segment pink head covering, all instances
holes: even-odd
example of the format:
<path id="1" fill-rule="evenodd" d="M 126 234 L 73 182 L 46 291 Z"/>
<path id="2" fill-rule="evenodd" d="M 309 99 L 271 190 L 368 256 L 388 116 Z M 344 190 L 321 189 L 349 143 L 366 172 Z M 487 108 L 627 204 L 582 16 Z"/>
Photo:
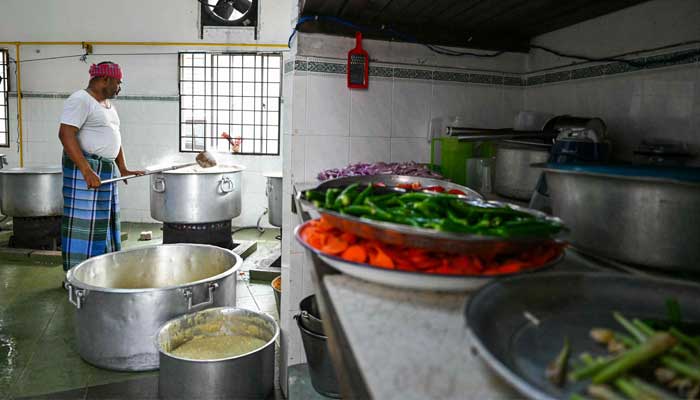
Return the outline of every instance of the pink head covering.
<path id="1" fill-rule="evenodd" d="M 89 73 L 91 78 L 98 77 L 111 77 L 120 81 L 122 80 L 122 72 L 120 67 L 117 63 L 105 62 L 106 63 L 94 64 L 90 65 Z"/>

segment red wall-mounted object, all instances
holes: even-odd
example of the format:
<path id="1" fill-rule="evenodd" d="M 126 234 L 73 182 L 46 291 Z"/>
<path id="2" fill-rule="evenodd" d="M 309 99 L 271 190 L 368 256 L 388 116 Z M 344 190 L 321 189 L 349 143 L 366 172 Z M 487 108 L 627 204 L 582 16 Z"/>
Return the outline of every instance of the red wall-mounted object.
<path id="1" fill-rule="evenodd" d="M 353 89 L 368 89 L 369 55 L 362 47 L 362 36 L 361 32 L 356 32 L 356 47 L 348 52 L 347 75 L 347 87 Z"/>

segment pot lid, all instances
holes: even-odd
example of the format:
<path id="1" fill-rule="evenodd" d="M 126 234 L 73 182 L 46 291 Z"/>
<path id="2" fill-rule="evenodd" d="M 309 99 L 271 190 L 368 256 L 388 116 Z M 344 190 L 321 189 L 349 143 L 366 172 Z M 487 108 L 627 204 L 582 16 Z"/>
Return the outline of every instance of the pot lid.
<path id="1" fill-rule="evenodd" d="M 629 164 L 578 165 L 574 164 L 559 164 L 547 163 L 546 168 L 552 170 L 566 171 L 618 176 L 645 178 L 668 179 L 685 182 L 689 182 L 700 183 L 700 168 L 695 167 L 670 167 L 648 166 Z"/>
<path id="2" fill-rule="evenodd" d="M 283 174 L 282 171 L 271 171 L 273 172 L 269 172 L 263 173 L 263 176 L 269 178 L 283 178 Z"/>
<path id="3" fill-rule="evenodd" d="M 43 166 L 41 167 L 17 167 L 1 169 L 0 173 L 5 174 L 58 174 L 62 173 L 62 168 L 58 166 Z"/>

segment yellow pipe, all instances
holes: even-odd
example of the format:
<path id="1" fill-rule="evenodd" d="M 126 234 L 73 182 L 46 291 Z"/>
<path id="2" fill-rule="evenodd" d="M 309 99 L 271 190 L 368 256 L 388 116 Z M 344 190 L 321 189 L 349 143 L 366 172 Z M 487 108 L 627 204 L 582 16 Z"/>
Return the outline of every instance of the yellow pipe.
<path id="1" fill-rule="evenodd" d="M 15 43 L 16 52 L 15 57 L 16 61 L 17 83 L 17 95 L 18 117 L 19 145 L 19 167 L 24 167 L 23 152 L 23 135 L 22 112 L 22 100 L 21 77 L 20 48 L 20 43 Z"/>
<path id="2" fill-rule="evenodd" d="M 63 42 L 57 41 L 39 41 L 35 42 L 0 42 L 0 44 L 23 45 L 77 45 L 81 46 L 84 44 L 114 46 L 182 46 L 205 47 L 252 47 L 275 48 L 288 48 L 288 44 L 254 43 L 210 43 L 188 42 L 123 42 L 117 41 L 113 42 L 105 41 L 89 41 L 81 42 L 67 41 Z"/>

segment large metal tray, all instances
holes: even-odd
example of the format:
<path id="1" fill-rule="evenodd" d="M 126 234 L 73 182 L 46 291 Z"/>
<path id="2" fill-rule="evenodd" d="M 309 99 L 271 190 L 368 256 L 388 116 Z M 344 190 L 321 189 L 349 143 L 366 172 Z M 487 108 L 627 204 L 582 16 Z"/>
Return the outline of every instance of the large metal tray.
<path id="1" fill-rule="evenodd" d="M 542 265 L 511 274 L 489 275 L 463 275 L 443 274 L 397 270 L 378 267 L 363 263 L 352 262 L 336 256 L 326 254 L 306 243 L 301 237 L 301 233 L 308 225 L 310 221 L 296 227 L 294 234 L 298 242 L 310 252 L 315 254 L 333 268 L 340 272 L 356 278 L 371 282 L 404 289 L 440 291 L 469 291 L 477 289 L 485 285 L 494 279 L 503 277 L 534 273 L 548 269 L 559 263 L 564 257 L 564 249 L 561 250 L 561 254 L 552 260 Z"/>
<path id="2" fill-rule="evenodd" d="M 499 254 L 520 252 L 539 244 L 555 241 L 560 241 L 558 237 L 543 238 L 521 237 L 506 238 L 482 235 L 441 232 L 436 230 L 362 218 L 327 210 L 318 209 L 310 202 L 305 199 L 301 191 L 297 197 L 306 211 L 315 211 L 314 217 L 321 215 L 325 217 L 328 222 L 340 229 L 364 238 L 399 246 L 420 247 L 436 251 L 451 252 L 459 252 L 489 256 Z M 440 185 L 448 189 L 447 182 L 432 179 L 390 175 L 379 175 L 343 178 L 327 181 L 312 189 L 322 190 L 334 187 L 340 187 L 357 182 L 364 184 L 381 182 L 391 186 L 400 183 L 421 182 L 423 186 Z M 512 204 L 494 201 L 484 201 L 480 195 L 472 190 L 461 186 L 456 185 L 449 188 L 456 188 L 474 196 L 460 196 L 464 202 L 473 202 L 481 205 L 485 204 L 495 207 L 508 206 L 515 210 L 521 211 L 540 218 L 561 223 L 559 219 L 536 210 L 521 207 Z M 424 180 L 431 182 L 423 184 Z"/>
<path id="3" fill-rule="evenodd" d="M 605 327 L 624 330 L 614 319 L 611 312 L 618 311 L 630 318 L 667 320 L 666 300 L 673 299 L 679 303 L 685 324 L 700 324 L 700 308 L 697 303 L 700 285 L 683 281 L 594 272 L 590 273 L 550 273 L 518 276 L 494 281 L 473 294 L 466 309 L 466 323 L 479 354 L 493 370 L 527 398 L 541 400 L 568 399 L 572 392 L 582 393 L 588 382 L 569 383 L 562 388 L 556 387 L 546 379 L 544 371 L 561 349 L 565 336 L 570 340 L 572 357 L 587 351 L 595 356 L 607 352 L 590 338 L 589 331 L 592 327 Z"/>

